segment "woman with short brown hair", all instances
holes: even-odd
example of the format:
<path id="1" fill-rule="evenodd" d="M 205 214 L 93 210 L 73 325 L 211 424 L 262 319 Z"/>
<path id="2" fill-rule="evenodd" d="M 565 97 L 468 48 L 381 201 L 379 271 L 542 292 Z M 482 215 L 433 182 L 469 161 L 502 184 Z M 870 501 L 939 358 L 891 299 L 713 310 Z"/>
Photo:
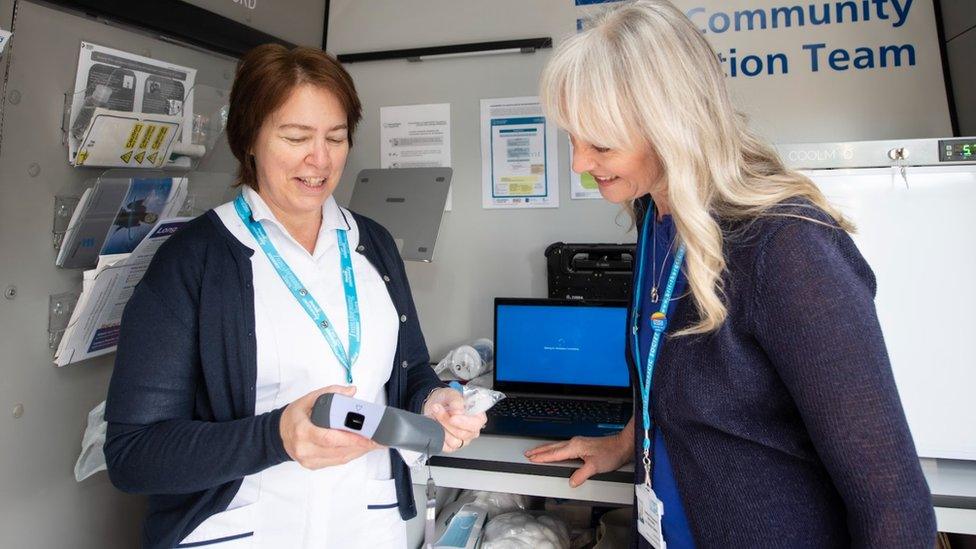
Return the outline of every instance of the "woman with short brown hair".
<path id="1" fill-rule="evenodd" d="M 161 247 L 126 307 L 106 410 L 108 429 L 105 451 L 110 477 L 119 489 L 150 495 L 143 543 L 149 547 L 405 547 L 405 521 L 416 514 L 408 468 L 399 454 L 356 434 L 313 426 L 308 415 L 317 397 L 329 391 L 434 417 L 445 429 L 444 451 L 454 451 L 478 435 L 486 417 L 465 415 L 460 393 L 444 387 L 433 372 L 400 256 L 391 235 L 377 223 L 339 206 L 334 197 L 362 110 L 350 76 L 335 59 L 318 50 L 267 45 L 252 50 L 240 62 L 231 94 L 227 131 L 229 146 L 239 162 L 240 195 L 187 224 Z"/>

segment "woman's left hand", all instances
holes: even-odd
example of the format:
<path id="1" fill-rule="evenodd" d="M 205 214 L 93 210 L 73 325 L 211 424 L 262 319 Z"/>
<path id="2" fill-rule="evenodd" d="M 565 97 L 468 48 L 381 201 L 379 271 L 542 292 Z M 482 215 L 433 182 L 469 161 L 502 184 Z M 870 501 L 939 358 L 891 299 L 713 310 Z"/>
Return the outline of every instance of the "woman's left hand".
<path id="1" fill-rule="evenodd" d="M 443 449 L 443 453 L 451 453 L 470 443 L 470 441 L 478 437 L 487 420 L 486 413 L 470 415 L 465 414 L 464 400 L 460 392 L 449 388 L 437 388 L 429 396 L 423 407 L 423 414 L 434 419 L 440 423 L 445 432 L 445 437 Z"/>

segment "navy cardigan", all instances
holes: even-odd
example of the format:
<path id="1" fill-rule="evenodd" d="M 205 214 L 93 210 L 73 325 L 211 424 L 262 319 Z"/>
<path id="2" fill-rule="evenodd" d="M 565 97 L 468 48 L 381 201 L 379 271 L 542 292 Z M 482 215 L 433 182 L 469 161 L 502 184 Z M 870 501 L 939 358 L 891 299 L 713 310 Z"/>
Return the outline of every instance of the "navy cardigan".
<path id="1" fill-rule="evenodd" d="M 874 304 L 876 284 L 873 273 L 850 238 L 829 216 L 809 203 L 781 207 L 749 223 L 723 223 L 727 269 L 722 279 L 728 318 L 715 333 L 665 338 L 654 373 L 652 403 L 654 422 L 662 431 L 677 485 L 697 547 L 758 547 L 831 548 L 835 547 L 932 548 L 937 530 L 931 498 L 899 399 Z M 698 316 L 687 288 L 669 324 L 669 333 L 691 325 Z M 635 414 L 635 449 L 642 448 L 641 414 Z M 635 480 L 644 478 L 641 462 L 637 459 Z M 639 204 L 645 212 L 649 203 L 645 197 Z M 808 216 L 822 223 L 796 218 Z"/>
<path id="2" fill-rule="evenodd" d="M 123 491 L 150 495 L 142 542 L 147 547 L 172 547 L 210 516 L 226 509 L 238 490 L 244 477 L 290 459 L 280 438 L 279 423 L 283 408 L 255 416 L 256 348 L 251 260 L 252 250 L 236 240 L 211 210 L 187 224 L 159 249 L 124 311 L 115 367 L 110 384 L 105 415 L 109 427 L 104 449 L 111 482 Z M 391 235 L 381 225 L 353 213 L 361 236 L 357 250 L 386 278 L 393 305 L 401 316 L 394 368 L 385 389 L 389 405 L 418 412 L 430 391 L 442 385 L 433 372 L 402 262 Z M 416 515 L 409 470 L 396 451 L 390 451 L 401 517 L 405 520 Z"/>

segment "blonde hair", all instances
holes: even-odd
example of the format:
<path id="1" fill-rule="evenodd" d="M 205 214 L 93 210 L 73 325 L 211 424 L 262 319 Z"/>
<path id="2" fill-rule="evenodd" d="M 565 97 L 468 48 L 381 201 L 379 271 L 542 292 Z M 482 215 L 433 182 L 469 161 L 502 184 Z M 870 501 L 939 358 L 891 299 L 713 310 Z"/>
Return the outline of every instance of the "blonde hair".
<path id="1" fill-rule="evenodd" d="M 828 203 L 819 189 L 805 176 L 786 168 L 773 148 L 751 132 L 733 106 L 725 82 L 725 77 L 715 53 L 697 28 L 675 6 L 663 0 L 640 0 L 610 9 L 591 22 L 589 29 L 569 38 L 557 48 L 542 75 L 540 97 L 547 114 L 572 135 L 593 144 L 623 151 L 652 147 L 660 159 L 667 186 L 667 194 L 679 241 L 686 246 L 685 274 L 700 320 L 677 335 L 713 332 L 725 321 L 728 312 L 723 299 L 722 275 L 726 268 L 720 219 L 747 220 L 763 215 L 778 215 L 770 210 L 790 199 L 805 199 L 831 216 L 839 227 L 852 233 L 855 227 Z M 634 203 L 628 209 L 634 214 Z"/>

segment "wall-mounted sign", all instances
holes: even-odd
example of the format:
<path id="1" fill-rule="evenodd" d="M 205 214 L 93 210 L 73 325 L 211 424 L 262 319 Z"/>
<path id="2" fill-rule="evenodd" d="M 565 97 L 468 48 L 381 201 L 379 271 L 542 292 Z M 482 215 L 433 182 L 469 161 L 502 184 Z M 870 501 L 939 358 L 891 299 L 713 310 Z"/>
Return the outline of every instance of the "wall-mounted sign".
<path id="1" fill-rule="evenodd" d="M 321 47 L 323 30 L 325 23 L 325 0 L 184 0 L 188 3 L 276 37 L 296 44 L 317 47 Z"/>

